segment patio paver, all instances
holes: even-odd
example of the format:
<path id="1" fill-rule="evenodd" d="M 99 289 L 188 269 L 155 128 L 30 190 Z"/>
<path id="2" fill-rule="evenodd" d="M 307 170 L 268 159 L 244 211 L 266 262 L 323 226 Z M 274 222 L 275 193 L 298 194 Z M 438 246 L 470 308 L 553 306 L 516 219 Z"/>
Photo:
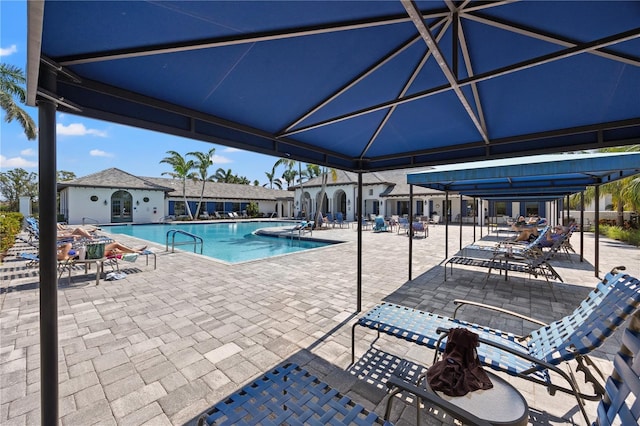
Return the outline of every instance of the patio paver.
<path id="1" fill-rule="evenodd" d="M 350 331 L 356 317 L 356 232 L 352 227 L 314 231 L 314 237 L 338 239 L 348 243 L 231 266 L 188 252 L 166 253 L 161 245 L 150 245 L 159 257 L 156 271 L 140 262 L 126 265 L 127 279 L 95 283 L 94 275 L 73 275 L 71 282 L 64 278 L 59 282 L 59 377 L 61 425 L 94 424 L 141 425 L 192 424 L 201 412 L 263 373 L 284 361 L 294 362 L 380 415 L 386 403 L 384 381 L 389 368 L 402 357 L 428 366 L 433 355 L 429 350 L 383 335 L 372 347 L 373 333 L 357 329 L 356 365 L 350 366 Z M 465 298 L 498 305 L 548 321 L 569 313 L 598 280 L 593 273 L 593 234 L 584 234 L 585 263 L 559 254 L 552 263 L 566 283 L 553 282 L 558 301 L 554 300 L 545 282 L 514 273 L 508 282 L 494 274 L 483 289 L 486 270 L 457 267 L 448 282 L 443 282 L 444 225 L 430 226 L 429 237 L 413 239 L 413 280 L 408 281 L 408 238 L 402 234 L 363 232 L 363 311 L 383 300 L 451 316 L 454 298 Z M 0 424 L 27 424 L 39 423 L 39 369 L 38 276 L 10 255 L 0 267 Z M 566 395 L 549 396 L 543 388 L 509 376 L 508 380 L 522 392 L 531 407 L 532 423 L 584 424 L 573 397 Z M 622 263 L 631 275 L 640 276 L 640 249 L 601 237 L 600 266 L 602 273 Z M 462 317 L 518 333 L 530 328 L 521 322 L 467 308 Z M 592 357 L 607 373 L 620 340 L 617 333 Z M 395 402 L 391 420 L 400 425 L 412 423 L 416 410 Z M 458 224 L 449 228 L 449 257 L 459 250 Z M 451 419 L 435 413 L 427 417 L 429 424 L 451 424 Z M 463 246 L 473 242 L 473 227 L 463 226 Z M 118 236 L 118 240 L 135 245 L 141 243 L 130 237 Z M 571 237 L 574 248 L 579 249 L 579 233 Z M 594 417 L 596 403 L 587 404 L 588 413 Z"/>

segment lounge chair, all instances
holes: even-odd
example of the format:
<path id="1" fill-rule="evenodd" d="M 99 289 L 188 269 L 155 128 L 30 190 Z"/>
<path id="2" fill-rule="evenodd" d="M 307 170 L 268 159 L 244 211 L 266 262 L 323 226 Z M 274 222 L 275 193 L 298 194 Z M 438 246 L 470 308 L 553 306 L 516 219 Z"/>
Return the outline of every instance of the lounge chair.
<path id="1" fill-rule="evenodd" d="M 523 251 L 522 252 L 512 251 L 493 250 L 493 255 L 490 259 L 486 258 L 479 258 L 463 256 L 453 256 L 445 262 L 444 280 L 447 281 L 446 265 L 450 265 L 450 272 L 453 273 L 453 264 L 459 265 L 488 268 L 487 280 L 493 270 L 497 270 L 505 273 L 505 280 L 508 280 L 508 272 L 518 272 L 525 273 L 536 276 L 542 275 L 548 283 L 550 279 L 556 279 L 563 282 L 562 278 L 549 262 L 553 258 L 560 248 L 563 243 L 565 237 L 557 239 L 549 250 L 541 253 L 535 250 Z"/>
<path id="2" fill-rule="evenodd" d="M 295 364 L 290 363 L 277 367 L 233 394 L 225 398 L 199 417 L 197 426 L 212 425 L 275 425 L 288 424 L 292 425 L 317 424 L 391 425 L 363 407 L 316 378 Z"/>
<path id="3" fill-rule="evenodd" d="M 360 224 L 362 228 L 362 230 L 367 230 L 367 229 L 372 227 L 372 226 L 371 222 L 362 217 L 361 220 Z M 354 222 L 355 225 L 357 225 L 357 222 Z"/>
<path id="4" fill-rule="evenodd" d="M 412 235 L 415 236 L 418 234 L 423 234 L 424 238 L 428 237 L 428 225 L 426 225 L 422 222 L 413 222 L 412 225 Z"/>
<path id="5" fill-rule="evenodd" d="M 438 224 L 440 221 L 440 216 L 438 215 L 432 215 L 430 219 L 429 220 L 429 224 Z"/>
<path id="6" fill-rule="evenodd" d="M 597 417 L 594 426 L 628 425 L 639 425 L 640 415 L 640 361 L 640 316 L 637 311 L 631 317 L 628 325 L 624 330 L 621 338 L 622 343 L 613 361 L 613 371 L 606 381 L 604 388 L 604 394 L 597 408 Z M 400 372 L 392 374 L 387 383 L 387 387 L 393 387 L 393 391 L 387 400 L 387 407 L 385 413 L 385 419 L 389 418 L 394 395 L 400 392 L 413 393 L 417 398 L 417 423 L 420 424 L 420 402 L 424 401 L 428 405 L 441 407 L 453 417 L 467 424 L 487 424 L 482 415 L 491 413 L 495 410 L 487 410 L 486 406 L 493 402 L 488 394 L 482 395 L 469 394 L 463 397 L 443 399 L 430 388 L 423 375 L 418 376 L 416 382 L 403 378 L 408 369 L 412 367 L 409 362 L 403 361 L 398 368 Z M 511 393 L 509 402 L 504 401 L 504 396 L 497 402 L 503 405 L 501 410 L 518 414 L 523 411 L 520 407 L 514 407 L 524 402 L 518 400 L 520 395 Z M 491 379 L 494 386 L 504 387 L 501 378 L 492 375 Z M 499 393 L 509 393 L 500 388 Z M 475 414 L 469 411 L 465 408 L 474 409 Z M 473 399 L 478 398 L 477 404 Z M 481 343 L 491 344 L 485 341 Z"/>
<path id="7" fill-rule="evenodd" d="M 407 218 L 401 217 L 398 220 L 398 228 L 397 233 L 399 234 L 401 230 L 405 232 L 406 233 L 408 233 L 409 227 L 409 222 Z"/>
<path id="8" fill-rule="evenodd" d="M 374 223 L 373 228 L 372 227 L 373 232 L 386 232 L 388 231 L 388 227 L 383 217 L 378 215 L 375 219 Z"/>
<path id="9" fill-rule="evenodd" d="M 599 347 L 631 315 L 638 315 L 637 311 L 640 306 L 640 280 L 613 269 L 572 313 L 559 320 L 549 324 L 500 308 L 463 300 L 454 300 L 457 307 L 452 318 L 390 303 L 379 304 L 360 318 L 352 327 L 352 362 L 355 362 L 355 327 L 362 326 L 433 349 L 445 350 L 440 331 L 458 327 L 465 327 L 476 333 L 483 339 L 478 349 L 479 360 L 486 366 L 528 380 L 546 387 L 552 393 L 559 391 L 574 395 L 584 416 L 588 421 L 582 399 L 598 400 L 605 391 L 589 367 L 593 367 L 599 377 L 603 375 L 588 358 L 587 354 Z M 525 337 L 456 319 L 456 315 L 461 306 L 470 305 L 508 315 L 540 325 L 538 329 L 533 330 Z M 594 386 L 594 394 L 586 394 L 578 389 L 573 372 L 567 374 L 560 366 L 573 360 L 577 362 L 577 371 L 583 371 L 586 381 Z M 552 383 L 550 374 L 551 370 L 567 382 L 569 386 Z"/>
<path id="10" fill-rule="evenodd" d="M 337 212 L 339 213 L 336 213 L 335 224 L 339 226 L 341 229 L 344 224 L 344 218 L 342 213 L 341 212 Z"/>

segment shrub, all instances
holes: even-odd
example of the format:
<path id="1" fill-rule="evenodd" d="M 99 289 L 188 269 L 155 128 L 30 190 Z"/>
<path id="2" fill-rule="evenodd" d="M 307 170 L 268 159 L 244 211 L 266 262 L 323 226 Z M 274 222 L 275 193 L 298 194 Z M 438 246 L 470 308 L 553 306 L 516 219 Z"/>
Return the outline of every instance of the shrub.
<path id="1" fill-rule="evenodd" d="M 624 229 L 618 226 L 604 225 L 600 227 L 600 233 L 606 237 L 625 242 L 632 245 L 636 246 L 640 246 L 640 230 L 632 229 Z"/>
<path id="2" fill-rule="evenodd" d="M 9 213 L 0 214 L 0 255 L 4 255 L 8 249 L 12 247 L 15 242 L 15 238 L 22 228 L 22 224 L 24 217 L 21 213 L 13 212 Z"/>
<path id="3" fill-rule="evenodd" d="M 250 217 L 258 217 L 259 213 L 259 208 L 258 204 L 254 202 L 250 202 L 246 207 L 247 215 Z"/>

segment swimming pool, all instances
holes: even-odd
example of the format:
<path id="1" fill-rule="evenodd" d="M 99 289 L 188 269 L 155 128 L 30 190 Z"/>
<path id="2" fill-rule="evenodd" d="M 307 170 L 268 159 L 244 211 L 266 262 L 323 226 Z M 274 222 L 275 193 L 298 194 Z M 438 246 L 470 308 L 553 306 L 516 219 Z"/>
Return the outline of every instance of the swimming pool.
<path id="1" fill-rule="evenodd" d="M 261 228 L 285 227 L 290 229 L 296 224 L 292 222 L 262 221 L 252 222 L 228 222 L 199 224 L 183 223 L 175 224 L 113 225 L 102 227 L 104 231 L 115 234 L 123 234 L 160 244 L 165 245 L 167 232 L 174 229 L 184 231 L 198 236 L 203 239 L 203 255 L 230 263 L 238 263 L 280 255 L 293 253 L 309 249 L 327 246 L 334 243 L 323 241 L 313 241 L 256 235 L 252 233 Z M 189 237 L 176 233 L 175 243 L 193 241 Z M 182 245 L 175 248 L 187 251 L 193 251 L 192 245 Z M 196 251 L 199 253 L 199 245 Z"/>

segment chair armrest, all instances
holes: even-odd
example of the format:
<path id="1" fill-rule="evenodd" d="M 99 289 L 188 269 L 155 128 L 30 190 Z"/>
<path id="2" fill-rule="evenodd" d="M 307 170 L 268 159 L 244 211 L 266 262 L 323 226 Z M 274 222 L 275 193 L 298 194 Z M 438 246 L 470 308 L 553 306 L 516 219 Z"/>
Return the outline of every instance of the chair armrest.
<path id="1" fill-rule="evenodd" d="M 458 311 L 462 306 L 467 305 L 475 306 L 481 308 L 498 312 L 513 316 L 530 322 L 536 324 L 543 326 L 549 325 L 546 323 L 541 321 L 506 309 L 473 301 L 460 299 L 456 299 L 452 302 L 457 306 L 454 311 L 453 317 L 455 320 Z"/>

